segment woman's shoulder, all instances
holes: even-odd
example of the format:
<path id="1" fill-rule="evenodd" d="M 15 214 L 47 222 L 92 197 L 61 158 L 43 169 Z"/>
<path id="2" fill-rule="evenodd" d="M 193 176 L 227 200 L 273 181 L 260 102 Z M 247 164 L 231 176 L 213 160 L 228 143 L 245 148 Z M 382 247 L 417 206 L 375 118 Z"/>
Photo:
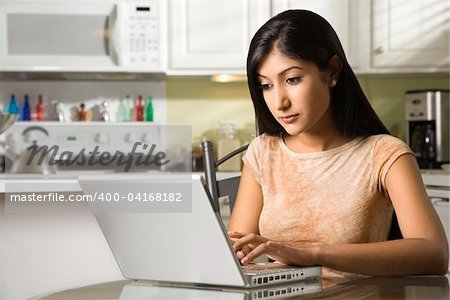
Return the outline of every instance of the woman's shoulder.
<path id="1" fill-rule="evenodd" d="M 363 143 L 367 144 L 371 146 L 376 149 L 380 149 L 395 148 L 409 149 L 409 147 L 406 143 L 406 142 L 399 138 L 388 134 L 379 134 L 377 135 L 373 135 L 363 139 Z"/>
<path id="2" fill-rule="evenodd" d="M 278 135 L 269 135 L 265 133 L 263 133 L 256 137 L 250 144 L 254 147 L 266 149 L 272 149 L 279 146 L 279 142 L 282 136 Z"/>
<path id="3" fill-rule="evenodd" d="M 408 145 L 401 139 L 397 137 L 385 134 L 380 134 L 367 137 L 362 141 L 368 146 L 366 147 L 371 154 L 373 160 L 374 166 L 390 166 L 396 159 L 405 154 L 410 154 L 414 155 L 414 153 Z"/>

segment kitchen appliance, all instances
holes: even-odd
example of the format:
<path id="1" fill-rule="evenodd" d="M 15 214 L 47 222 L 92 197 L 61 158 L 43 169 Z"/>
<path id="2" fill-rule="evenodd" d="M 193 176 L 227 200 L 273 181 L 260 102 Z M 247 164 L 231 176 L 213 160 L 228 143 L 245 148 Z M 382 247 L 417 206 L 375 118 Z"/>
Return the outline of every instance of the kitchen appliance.
<path id="1" fill-rule="evenodd" d="M 71 172 L 78 171 L 126 172 L 169 171 L 190 171 L 191 160 L 190 153 L 191 139 L 191 126 L 173 125 L 158 125 L 142 122 L 113 123 L 97 122 L 74 122 L 68 123 L 46 122 L 38 122 L 39 126 L 26 122 L 18 122 L 6 132 L 5 140 L 7 151 L 15 153 L 24 153 L 23 158 L 16 156 L 20 161 L 28 161 L 41 160 L 44 164 L 57 166 L 59 175 L 67 170 Z M 15 160 L 7 160 L 6 173 L 36 173 L 31 169 L 19 168 L 22 164 Z M 38 147 L 33 152 L 32 148 L 35 140 Z M 53 173 L 51 169 L 46 173 Z M 168 164 L 163 164 L 166 160 Z"/>
<path id="2" fill-rule="evenodd" d="M 49 163 L 50 159 L 50 155 L 45 155 L 41 157 L 38 155 L 33 155 L 34 148 L 38 148 L 39 146 L 37 142 L 38 140 L 42 141 L 42 135 L 49 137 L 46 129 L 42 127 L 38 126 L 30 126 L 25 129 L 22 134 L 25 138 L 24 140 L 28 142 L 32 141 L 32 145 L 22 150 L 20 154 L 16 154 L 11 151 L 6 151 L 6 156 L 10 158 L 13 163 L 9 172 L 12 173 L 35 173 L 47 175 L 48 174 L 55 174 L 58 170 L 57 166 Z M 40 135 L 35 133 L 40 133 Z"/>
<path id="3" fill-rule="evenodd" d="M 426 191 L 441 221 L 447 236 L 447 238 L 450 242 L 450 170 L 422 170 L 422 176 L 426 189 Z M 450 263 L 448 271 L 450 272 Z"/>
<path id="4" fill-rule="evenodd" d="M 405 96 L 406 106 L 407 134 L 407 142 L 415 154 L 420 168 L 423 169 L 429 169 L 440 168 L 441 165 L 449 162 L 450 149 L 449 144 L 450 133 L 449 128 L 450 117 L 449 90 L 417 90 L 415 91 L 408 91 Z"/>
<path id="5" fill-rule="evenodd" d="M 159 73 L 164 71 L 165 35 L 164 19 L 165 11 L 164 0 L 84 0 L 71 1 L 49 0 L 0 0 L 0 71 L 5 72 L 29 71 L 38 72 L 125 72 Z"/>

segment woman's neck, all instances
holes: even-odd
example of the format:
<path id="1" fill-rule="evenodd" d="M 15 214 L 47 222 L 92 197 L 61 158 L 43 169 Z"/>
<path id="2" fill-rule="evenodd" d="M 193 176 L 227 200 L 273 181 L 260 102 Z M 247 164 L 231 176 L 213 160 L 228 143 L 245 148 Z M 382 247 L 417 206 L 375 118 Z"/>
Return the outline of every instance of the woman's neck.
<path id="1" fill-rule="evenodd" d="M 343 135 L 337 128 L 333 128 L 333 130 L 328 130 L 320 133 L 308 132 L 302 133 L 297 136 L 292 136 L 285 134 L 283 136 L 284 141 L 287 146 L 293 151 L 299 153 L 310 153 L 324 151 L 332 149 L 341 146 L 346 143 L 352 139 Z"/>

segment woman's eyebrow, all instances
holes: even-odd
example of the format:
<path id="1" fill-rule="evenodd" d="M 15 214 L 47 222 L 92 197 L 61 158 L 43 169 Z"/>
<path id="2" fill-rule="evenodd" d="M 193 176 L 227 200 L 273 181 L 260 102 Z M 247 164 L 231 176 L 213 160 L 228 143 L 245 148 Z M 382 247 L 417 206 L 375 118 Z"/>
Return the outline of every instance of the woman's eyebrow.
<path id="1" fill-rule="evenodd" d="M 283 75 L 291 70 L 295 69 L 304 70 L 304 68 L 297 66 L 294 66 L 290 67 L 284 70 L 277 75 L 279 76 Z"/>
<path id="2" fill-rule="evenodd" d="M 304 70 L 304 68 L 297 66 L 293 66 L 291 67 L 290 67 L 282 71 L 278 74 L 279 77 L 284 75 L 286 73 L 290 71 L 291 70 L 295 69 Z M 256 75 L 259 77 L 266 78 L 267 80 L 267 77 L 261 74 L 257 73 Z"/>

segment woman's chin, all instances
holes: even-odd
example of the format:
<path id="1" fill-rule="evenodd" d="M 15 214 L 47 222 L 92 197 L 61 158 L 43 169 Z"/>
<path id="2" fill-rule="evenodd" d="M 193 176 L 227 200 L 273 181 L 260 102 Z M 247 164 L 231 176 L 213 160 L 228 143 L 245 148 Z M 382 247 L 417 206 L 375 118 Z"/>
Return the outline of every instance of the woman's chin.
<path id="1" fill-rule="evenodd" d="M 289 126 L 285 126 L 284 128 L 286 132 L 289 136 L 297 136 L 303 133 L 304 132 L 303 128 L 293 128 Z"/>

